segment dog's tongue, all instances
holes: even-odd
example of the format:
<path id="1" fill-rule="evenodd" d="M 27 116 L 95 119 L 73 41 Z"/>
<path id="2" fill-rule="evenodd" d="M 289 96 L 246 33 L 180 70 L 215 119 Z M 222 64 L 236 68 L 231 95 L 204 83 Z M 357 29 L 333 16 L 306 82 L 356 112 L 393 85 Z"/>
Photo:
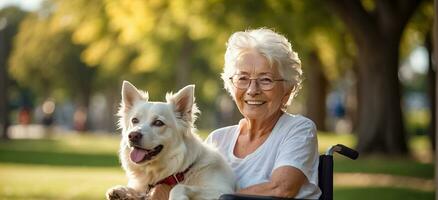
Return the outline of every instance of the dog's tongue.
<path id="1" fill-rule="evenodd" d="M 138 148 L 135 148 L 131 151 L 130 156 L 131 160 L 134 162 L 138 163 L 144 160 L 144 159 L 148 153 L 146 150 Z"/>

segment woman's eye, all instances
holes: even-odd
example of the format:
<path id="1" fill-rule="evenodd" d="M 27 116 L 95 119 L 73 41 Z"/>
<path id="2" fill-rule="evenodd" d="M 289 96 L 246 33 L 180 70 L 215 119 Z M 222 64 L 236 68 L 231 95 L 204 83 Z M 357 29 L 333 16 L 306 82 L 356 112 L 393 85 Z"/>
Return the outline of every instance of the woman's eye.
<path id="1" fill-rule="evenodd" d="M 243 77 L 239 77 L 238 80 L 241 81 L 245 81 L 249 79 L 248 77 L 244 76 Z"/>
<path id="2" fill-rule="evenodd" d="M 139 120 L 136 118 L 132 118 L 131 121 L 134 125 L 135 124 L 139 123 Z"/>
<path id="3" fill-rule="evenodd" d="M 166 124 L 163 124 L 165 123 L 160 120 L 156 120 L 152 122 L 152 125 L 155 126 L 160 127 Z"/>
<path id="4" fill-rule="evenodd" d="M 260 83 L 267 84 L 269 84 L 273 82 L 274 81 L 270 78 L 261 78 L 259 79 Z"/>

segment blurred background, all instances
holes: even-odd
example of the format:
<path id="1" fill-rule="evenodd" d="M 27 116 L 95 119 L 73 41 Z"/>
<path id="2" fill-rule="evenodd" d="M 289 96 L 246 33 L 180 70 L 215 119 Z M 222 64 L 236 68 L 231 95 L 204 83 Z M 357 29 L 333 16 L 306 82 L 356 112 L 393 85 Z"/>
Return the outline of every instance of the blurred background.
<path id="1" fill-rule="evenodd" d="M 115 184 L 125 184 L 126 180 L 117 160 L 118 134 L 115 115 L 119 105 L 122 80 L 128 80 L 140 89 L 147 90 L 152 101 L 163 101 L 166 92 L 178 90 L 188 84 L 196 84 L 196 101 L 202 113 L 196 123 L 200 135 L 205 138 L 211 130 L 236 123 L 242 117 L 224 89 L 219 75 L 222 71 L 226 40 L 234 32 L 252 28 L 267 27 L 283 34 L 288 38 L 301 58 L 304 72 L 304 87 L 287 111 L 311 118 L 317 124 L 321 153 L 331 144 L 342 143 L 358 149 L 363 157 L 358 162 L 335 158 L 335 199 L 342 199 L 433 199 L 435 194 L 434 169 L 434 156 L 436 125 L 436 67 L 431 57 L 433 19 L 436 12 L 433 0 L 401 0 L 395 1 L 373 0 L 311 0 L 303 1 L 281 0 L 241 1 L 219 0 L 31 0 L 0 0 L 0 199 L 102 199 L 106 189 Z"/>

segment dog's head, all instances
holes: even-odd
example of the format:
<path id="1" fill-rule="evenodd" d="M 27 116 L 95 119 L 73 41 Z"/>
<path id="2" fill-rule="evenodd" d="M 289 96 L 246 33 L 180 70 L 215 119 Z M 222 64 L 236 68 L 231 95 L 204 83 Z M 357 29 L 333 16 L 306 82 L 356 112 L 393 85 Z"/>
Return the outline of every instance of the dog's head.
<path id="1" fill-rule="evenodd" d="M 139 90 L 128 81 L 124 81 L 122 88 L 122 97 L 121 106 L 118 114 L 120 118 L 119 121 L 119 127 L 122 128 L 122 147 L 129 151 L 129 158 L 131 162 L 138 164 L 144 164 L 159 157 L 163 154 L 168 153 L 171 149 L 175 149 L 179 147 L 183 141 L 184 137 L 188 137 L 193 127 L 193 124 L 196 119 L 196 114 L 199 112 L 194 102 L 194 85 L 186 86 L 175 94 L 169 93 L 166 96 L 166 102 L 152 102 L 148 101 L 148 93 Z"/>

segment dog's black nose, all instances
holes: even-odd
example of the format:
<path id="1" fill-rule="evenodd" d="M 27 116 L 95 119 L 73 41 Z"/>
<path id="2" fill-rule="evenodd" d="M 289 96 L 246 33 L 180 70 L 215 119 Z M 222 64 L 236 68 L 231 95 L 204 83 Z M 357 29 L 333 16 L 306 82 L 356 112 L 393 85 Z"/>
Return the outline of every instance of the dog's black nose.
<path id="1" fill-rule="evenodd" d="M 134 143 L 138 143 L 141 139 L 142 138 L 142 134 L 139 132 L 132 132 L 128 134 L 129 141 L 130 141 Z"/>

